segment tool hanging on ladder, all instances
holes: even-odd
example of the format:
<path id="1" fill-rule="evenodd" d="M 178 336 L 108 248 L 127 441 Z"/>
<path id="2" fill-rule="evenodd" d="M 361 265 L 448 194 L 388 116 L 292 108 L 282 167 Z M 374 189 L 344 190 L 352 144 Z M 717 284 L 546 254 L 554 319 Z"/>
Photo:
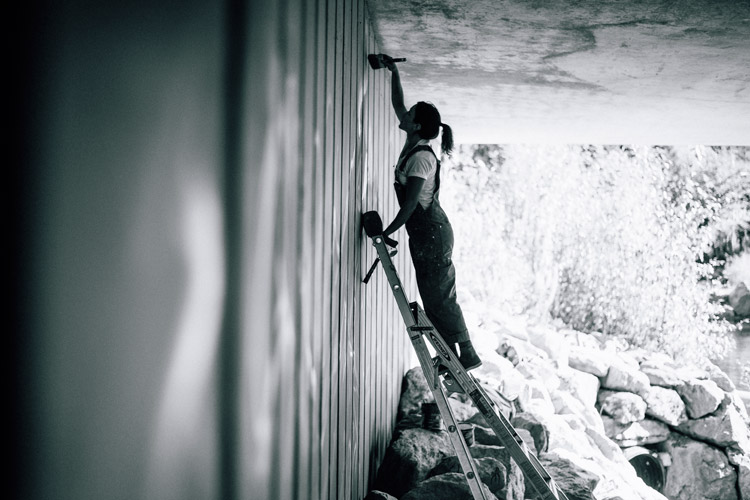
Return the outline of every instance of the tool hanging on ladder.
<path id="1" fill-rule="evenodd" d="M 362 223 L 368 227 L 373 231 L 382 235 L 383 229 L 382 221 L 376 212 L 368 212 L 362 215 Z M 371 266 L 363 280 L 363 283 L 367 284 L 380 261 L 380 257 L 377 257 Z M 383 236 L 386 244 L 392 247 L 397 247 L 398 242 L 387 237 Z M 393 249 L 389 254 L 389 257 L 393 257 L 397 254 L 397 250 Z M 373 213 L 377 218 L 376 220 L 373 216 Z"/>
<path id="2" fill-rule="evenodd" d="M 480 480 L 476 466 L 454 416 L 443 388 L 449 393 L 458 392 L 467 394 L 487 423 L 521 469 L 528 485 L 535 489 L 540 500 L 568 500 L 564 492 L 559 488 L 504 415 L 496 411 L 493 403 L 476 379 L 465 371 L 458 358 L 450 349 L 417 302 L 409 303 L 387 247 L 387 238 L 383 236 L 383 221 L 375 211 L 363 213 L 362 222 L 367 236 L 371 238 L 378 255 L 367 277 L 368 281 L 379 260 L 382 264 L 424 374 L 448 430 L 448 435 L 455 450 L 474 500 L 486 500 L 486 488 Z M 425 342 L 425 336 L 432 345 L 437 355 L 432 358 Z M 394 241 L 390 240 L 391 246 L 395 246 Z"/>

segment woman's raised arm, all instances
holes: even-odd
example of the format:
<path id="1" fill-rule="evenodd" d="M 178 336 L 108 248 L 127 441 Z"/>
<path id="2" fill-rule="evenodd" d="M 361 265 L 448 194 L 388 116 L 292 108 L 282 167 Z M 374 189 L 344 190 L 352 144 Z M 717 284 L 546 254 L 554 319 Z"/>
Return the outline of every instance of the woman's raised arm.
<path id="1" fill-rule="evenodd" d="M 401 84 L 399 72 L 395 62 L 389 56 L 382 56 L 384 65 L 391 71 L 392 106 L 393 104 L 394 111 L 400 122 L 403 118 L 403 117 L 408 111 L 405 106 L 404 101 L 403 90 Z"/>

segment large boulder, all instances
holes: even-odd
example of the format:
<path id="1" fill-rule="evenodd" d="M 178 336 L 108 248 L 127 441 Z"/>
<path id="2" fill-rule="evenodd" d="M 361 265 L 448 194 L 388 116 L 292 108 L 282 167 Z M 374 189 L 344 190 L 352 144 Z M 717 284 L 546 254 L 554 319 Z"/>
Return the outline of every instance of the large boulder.
<path id="1" fill-rule="evenodd" d="M 734 399 L 745 419 L 750 424 L 750 391 L 736 390 L 729 395 Z"/>
<path id="2" fill-rule="evenodd" d="M 708 379 L 714 382 L 723 390 L 728 393 L 733 392 L 736 388 L 735 384 L 732 381 L 727 374 L 716 365 L 710 362 L 707 369 L 708 373 Z"/>
<path id="3" fill-rule="evenodd" d="M 664 367 L 675 368 L 677 365 L 672 357 L 664 353 L 660 352 L 648 352 L 643 358 L 640 362 L 640 368 L 651 367 Z"/>
<path id="4" fill-rule="evenodd" d="M 717 410 L 713 413 L 699 419 L 688 420 L 676 427 L 679 431 L 694 438 L 723 447 L 738 447 L 744 450 L 750 451 L 750 432 L 746 423 L 730 397 L 726 397 Z"/>
<path id="5" fill-rule="evenodd" d="M 623 457 L 621 449 L 613 440 L 606 436 L 602 423 L 602 431 L 589 427 L 584 430 L 592 445 L 596 446 L 603 456 L 609 460 L 615 462 L 623 460 Z"/>
<path id="6" fill-rule="evenodd" d="M 569 353 L 569 366 L 577 370 L 599 377 L 605 377 L 611 365 L 611 359 L 600 350 L 591 348 L 584 347 L 572 346 Z"/>
<path id="7" fill-rule="evenodd" d="M 737 473 L 735 469 L 729 462 L 724 452 L 708 444 L 696 441 L 677 433 L 672 433 L 666 443 L 666 449 L 671 454 L 672 464 L 668 469 L 664 493 L 671 500 L 693 500 L 697 499 L 714 500 L 738 500 L 737 485 Z"/>
<path id="8" fill-rule="evenodd" d="M 637 368 L 619 360 L 611 365 L 606 376 L 602 380 L 602 388 L 621 391 L 631 392 L 637 394 L 645 394 L 650 386 L 649 378 Z"/>
<path id="9" fill-rule="evenodd" d="M 516 401 L 521 411 L 533 413 L 536 415 L 542 415 L 554 413 L 554 405 L 551 399 L 550 395 L 545 386 L 540 380 L 534 379 L 524 380 L 524 391 L 521 393 Z"/>
<path id="10" fill-rule="evenodd" d="M 558 455 L 551 454 L 540 457 L 540 462 L 554 480 L 558 488 L 564 492 L 569 499 L 584 500 L 596 500 L 593 494 L 595 488 L 600 479 L 598 476 L 579 466 L 572 461 Z M 531 485 L 527 488 L 526 499 L 535 500 L 543 498 Z"/>
<path id="11" fill-rule="evenodd" d="M 481 425 L 473 425 L 473 429 L 474 443 L 484 445 L 502 446 L 501 441 L 489 427 L 485 427 L 486 424 Z"/>
<path id="12" fill-rule="evenodd" d="M 672 389 L 656 386 L 652 386 L 645 396 L 644 399 L 647 405 L 646 414 L 647 415 L 670 425 L 676 426 L 681 424 L 688 420 L 685 404 L 678 393 Z"/>
<path id="13" fill-rule="evenodd" d="M 514 400 L 507 397 L 498 390 L 494 388 L 484 384 L 480 380 L 480 385 L 489 399 L 494 403 L 494 407 L 497 412 L 503 414 L 507 419 L 514 413 L 515 409 Z"/>
<path id="14" fill-rule="evenodd" d="M 559 388 L 561 382 L 556 370 L 549 362 L 540 358 L 530 358 L 520 362 L 515 368 L 528 380 L 537 380 L 541 382 L 549 393 L 551 393 Z"/>
<path id="15" fill-rule="evenodd" d="M 532 453 L 537 457 L 539 453 L 536 448 L 536 444 L 531 434 L 528 430 L 516 428 L 516 432 L 521 438 L 521 439 L 530 453 Z"/>
<path id="16" fill-rule="evenodd" d="M 503 446 L 503 444 L 492 430 L 482 425 L 475 425 L 473 429 L 474 443 L 480 445 Z M 516 427 L 515 430 L 532 454 L 537 455 L 536 444 L 531 434 L 528 430 L 522 428 Z"/>
<path id="17" fill-rule="evenodd" d="M 636 394 L 629 392 L 608 391 L 604 390 L 599 393 L 598 400 L 603 413 L 610 416 L 613 420 L 619 424 L 626 424 L 639 421 L 644 419 L 646 414 L 647 405 L 643 398 Z"/>
<path id="18" fill-rule="evenodd" d="M 500 340 L 499 345 L 495 352 L 510 361 L 514 366 L 523 361 L 533 358 L 549 359 L 547 353 L 531 344 L 527 341 L 522 341 L 512 337 L 505 336 Z"/>
<path id="19" fill-rule="evenodd" d="M 640 371 L 646 375 L 651 385 L 669 388 L 673 388 L 678 386 L 684 382 L 683 377 L 678 370 L 666 365 L 661 365 L 641 364 Z"/>
<path id="20" fill-rule="evenodd" d="M 519 413 L 512 418 L 511 423 L 516 430 L 523 429 L 529 432 L 533 440 L 535 449 L 540 453 L 547 451 L 549 440 L 549 432 L 545 426 L 532 414 L 528 413 Z"/>
<path id="21" fill-rule="evenodd" d="M 424 481 L 404 495 L 400 497 L 400 500 L 471 500 L 473 497 L 468 484 L 463 474 L 459 473 L 448 473 L 433 477 Z M 489 489 L 486 485 L 482 484 L 484 495 L 487 500 L 497 500 L 497 498 Z"/>
<path id="22" fill-rule="evenodd" d="M 364 500 L 399 500 L 392 496 L 383 492 L 375 490 L 371 490 L 367 495 Z"/>
<path id="23" fill-rule="evenodd" d="M 643 420 L 626 424 L 620 424 L 611 418 L 606 416 L 602 416 L 606 436 L 614 441 L 621 447 L 640 446 L 664 442 L 669 437 L 670 431 L 668 426 L 661 422 L 647 418 Z"/>
<path id="24" fill-rule="evenodd" d="M 487 486 L 492 493 L 501 500 L 523 500 L 523 491 L 519 490 L 508 489 L 508 473 L 506 468 L 500 461 L 493 457 L 482 457 L 484 458 L 474 459 L 476 469 L 483 484 Z M 428 474 L 428 478 L 438 476 L 449 473 L 454 473 L 463 474 L 459 459 L 455 456 L 445 458 Z"/>
<path id="25" fill-rule="evenodd" d="M 562 327 L 558 331 L 558 333 L 564 336 L 568 344 L 572 347 L 582 347 L 600 351 L 602 347 L 602 343 L 600 339 L 602 334 L 597 332 L 593 333 L 586 333 Z"/>
<path id="26" fill-rule="evenodd" d="M 569 351 L 569 346 L 564 336 L 552 328 L 545 325 L 534 325 L 527 328 L 528 338 L 532 345 L 544 351 L 558 368 L 565 367 L 569 365 L 568 355 Z"/>
<path id="27" fill-rule="evenodd" d="M 585 430 L 586 427 L 582 420 L 574 415 L 562 415 L 552 414 L 544 417 L 541 421 L 549 433 L 549 437 L 548 452 L 559 454 L 568 453 L 583 457 L 588 457 L 597 450 L 591 443 L 586 435 Z"/>
<path id="28" fill-rule="evenodd" d="M 600 386 L 600 381 L 598 377 L 592 374 L 574 369 L 569 369 L 560 373 L 560 389 L 565 390 L 575 397 L 585 405 L 593 409 L 596 403 L 598 393 Z"/>
<path id="29" fill-rule="evenodd" d="M 477 379 L 478 384 L 489 399 L 494 408 L 494 410 L 508 418 L 515 412 L 515 405 L 514 400 L 509 399 L 492 385 L 488 384 L 484 380 Z M 449 396 L 449 401 L 454 400 L 459 401 L 471 408 L 463 407 L 459 410 L 463 416 L 455 415 L 457 421 L 470 421 L 479 425 L 486 426 L 485 420 L 483 416 L 475 406 L 471 398 L 464 393 L 454 393 Z"/>
<path id="30" fill-rule="evenodd" d="M 585 422 L 587 427 L 603 430 L 600 416 L 592 404 L 591 406 L 586 405 L 566 391 L 559 390 L 552 393 L 552 401 L 554 405 L 556 414 L 563 415 L 573 415 L 583 422 Z"/>
<path id="31" fill-rule="evenodd" d="M 739 495 L 741 500 L 750 500 L 750 455 L 745 453 L 733 455 L 728 453 L 730 463 L 733 463 L 737 469 L 738 477 L 738 485 Z"/>
<path id="32" fill-rule="evenodd" d="M 511 457 L 510 453 L 506 447 L 489 445 L 475 444 L 470 449 L 473 458 L 478 461 L 486 458 L 490 458 L 502 464 L 506 472 L 505 480 L 505 484 L 497 494 L 498 498 L 510 500 L 518 498 L 523 500 L 525 492 L 525 484 L 522 470 L 515 461 Z"/>
<path id="33" fill-rule="evenodd" d="M 692 379 L 675 388 L 685 403 L 687 413 L 690 418 L 697 419 L 705 416 L 717 410 L 725 395 L 724 391 L 720 389 L 716 383 L 710 380 L 702 380 Z"/>
<path id="34" fill-rule="evenodd" d="M 482 381 L 483 385 L 498 391 L 510 400 L 515 400 L 522 396 L 528 391 L 527 382 L 524 376 L 520 374 L 509 360 L 495 353 L 489 353 L 482 358 L 483 364 L 471 372 L 473 376 Z"/>
<path id="35" fill-rule="evenodd" d="M 449 397 L 447 400 L 452 411 L 454 417 L 457 422 L 466 421 L 479 412 L 471 403 L 464 402 L 457 398 Z"/>
<path id="36" fill-rule="evenodd" d="M 422 371 L 421 367 L 414 367 L 407 372 L 403 378 L 400 398 L 397 416 L 397 422 L 409 415 L 421 414 L 421 407 L 423 402 L 434 402 L 434 397 L 429 387 Z"/>
<path id="37" fill-rule="evenodd" d="M 419 428 L 403 430 L 387 449 L 373 489 L 387 493 L 399 498 L 405 493 L 413 488 L 421 481 L 426 478 L 427 474 L 445 457 L 456 454 L 445 431 L 432 431 Z"/>

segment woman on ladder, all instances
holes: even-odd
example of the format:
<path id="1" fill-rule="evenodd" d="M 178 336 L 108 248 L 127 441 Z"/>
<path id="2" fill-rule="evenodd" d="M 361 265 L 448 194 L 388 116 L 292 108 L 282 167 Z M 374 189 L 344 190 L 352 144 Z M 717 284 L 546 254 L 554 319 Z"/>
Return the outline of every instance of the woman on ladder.
<path id="1" fill-rule="evenodd" d="M 415 271 L 417 284 L 426 314 L 451 349 L 457 354 L 464 369 L 470 370 L 482 364 L 472 344 L 461 309 L 457 302 L 455 280 L 455 269 L 451 259 L 454 239 L 452 227 L 438 200 L 440 181 L 440 163 L 428 142 L 437 137 L 442 127 L 441 152 L 449 155 L 453 149 L 452 129 L 442 122 L 439 112 L 432 104 L 421 101 L 407 110 L 405 106 L 398 68 L 389 56 L 382 54 L 378 56 L 391 73 L 392 105 L 400 123 L 399 128 L 407 133 L 406 141 L 395 168 L 395 187 L 400 209 L 394 219 L 383 232 L 386 237 L 405 225 L 409 238 L 409 247 Z"/>

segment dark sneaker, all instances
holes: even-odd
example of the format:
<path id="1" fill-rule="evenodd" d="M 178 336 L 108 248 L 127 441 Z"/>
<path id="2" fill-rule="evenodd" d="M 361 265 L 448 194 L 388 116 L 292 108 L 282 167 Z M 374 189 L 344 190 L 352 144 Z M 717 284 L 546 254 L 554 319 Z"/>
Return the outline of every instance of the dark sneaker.
<path id="1" fill-rule="evenodd" d="M 481 359 L 480 359 L 472 346 L 468 346 L 461 349 L 461 353 L 459 357 L 459 360 L 463 367 L 467 371 L 479 367 L 482 363 Z"/>

